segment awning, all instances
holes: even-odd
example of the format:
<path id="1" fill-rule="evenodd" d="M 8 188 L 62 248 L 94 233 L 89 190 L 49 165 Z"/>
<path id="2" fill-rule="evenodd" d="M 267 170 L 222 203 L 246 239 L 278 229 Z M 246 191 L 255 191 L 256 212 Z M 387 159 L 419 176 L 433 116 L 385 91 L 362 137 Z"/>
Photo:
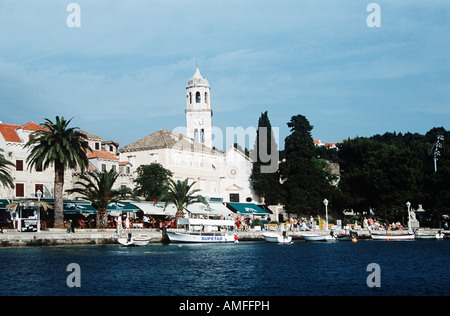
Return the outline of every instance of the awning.
<path id="1" fill-rule="evenodd" d="M 209 206 L 211 210 L 211 214 L 213 215 L 222 216 L 226 216 L 233 213 L 220 201 L 217 202 L 211 201 L 209 202 Z"/>
<path id="2" fill-rule="evenodd" d="M 122 202 L 123 201 L 116 203 L 116 202 L 108 204 L 107 208 L 106 208 L 108 212 L 113 213 L 132 212 L 139 212 L 140 210 L 139 208 L 129 202 Z"/>
<path id="3" fill-rule="evenodd" d="M 10 203 L 7 199 L 0 199 L 0 210 L 6 210 L 6 206 Z"/>
<path id="4" fill-rule="evenodd" d="M 227 203 L 228 208 L 235 212 L 238 212 L 242 214 L 255 215 L 266 215 L 270 214 L 255 204 L 247 203 Z"/>
<path id="5" fill-rule="evenodd" d="M 84 214 L 97 214 L 97 210 L 92 206 L 90 202 L 86 201 L 78 200 L 64 200 L 63 203 L 63 213 L 67 215 L 79 214 L 83 213 Z"/>
<path id="6" fill-rule="evenodd" d="M 133 202 L 133 206 L 134 205 L 144 212 L 144 214 L 149 215 L 164 215 L 175 216 L 176 212 L 176 208 L 174 204 L 169 204 L 166 209 L 164 209 L 165 203 L 159 202 Z"/>

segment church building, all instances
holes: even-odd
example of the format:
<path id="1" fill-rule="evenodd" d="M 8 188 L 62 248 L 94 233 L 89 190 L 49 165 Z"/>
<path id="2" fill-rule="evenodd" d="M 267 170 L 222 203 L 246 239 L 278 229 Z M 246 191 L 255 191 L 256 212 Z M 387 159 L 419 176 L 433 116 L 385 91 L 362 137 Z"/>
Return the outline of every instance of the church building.
<path id="1" fill-rule="evenodd" d="M 209 83 L 200 73 L 197 67 L 194 74 L 188 81 L 186 87 L 186 136 L 176 131 L 159 130 L 139 140 L 120 149 L 120 161 L 130 163 L 133 173 L 139 166 L 154 163 L 160 163 L 164 168 L 172 170 L 174 180 L 183 180 L 187 178 L 190 183 L 195 182 L 194 188 L 199 189 L 201 195 L 210 197 L 212 199 L 220 199 L 224 202 L 249 202 L 260 203 L 259 199 L 253 192 L 250 179 L 252 168 L 252 160 L 239 150 L 232 146 L 224 152 L 214 149 L 212 143 L 212 114 L 210 87 Z"/>

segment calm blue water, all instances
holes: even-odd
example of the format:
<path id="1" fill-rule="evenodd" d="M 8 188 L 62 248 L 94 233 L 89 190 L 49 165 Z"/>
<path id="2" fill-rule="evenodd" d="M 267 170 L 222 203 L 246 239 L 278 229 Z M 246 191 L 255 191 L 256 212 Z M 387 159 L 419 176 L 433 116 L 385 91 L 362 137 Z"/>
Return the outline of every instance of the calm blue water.
<path id="1" fill-rule="evenodd" d="M 450 274 L 449 270 L 450 254 L 450 241 L 368 241 L 327 243 L 299 242 L 287 245 L 258 242 L 242 242 L 238 244 L 199 244 L 170 245 L 151 244 L 146 247 L 126 248 L 116 245 L 107 245 L 32 247 L 14 247 L 0 248 L 1 263 L 0 295 L 169 295 L 209 296 L 310 295 L 450 295 Z M 66 270 L 69 263 L 78 263 L 81 269 L 81 287 L 68 288 L 66 280 L 71 272 Z M 378 263 L 381 270 L 380 287 L 368 288 L 366 281 L 371 272 L 366 270 L 369 263 Z"/>

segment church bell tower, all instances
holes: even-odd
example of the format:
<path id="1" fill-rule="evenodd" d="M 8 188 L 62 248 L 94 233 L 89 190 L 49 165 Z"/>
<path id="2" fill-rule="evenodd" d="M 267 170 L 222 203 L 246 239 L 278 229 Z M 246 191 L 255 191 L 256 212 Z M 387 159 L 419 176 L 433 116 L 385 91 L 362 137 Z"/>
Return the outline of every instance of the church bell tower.
<path id="1" fill-rule="evenodd" d="M 200 73 L 199 69 L 197 67 L 193 76 L 188 81 L 186 87 L 186 98 L 187 108 L 186 106 L 187 137 L 193 138 L 197 142 L 201 143 L 208 147 L 212 148 L 212 112 L 210 102 L 210 87 L 208 82 Z"/>

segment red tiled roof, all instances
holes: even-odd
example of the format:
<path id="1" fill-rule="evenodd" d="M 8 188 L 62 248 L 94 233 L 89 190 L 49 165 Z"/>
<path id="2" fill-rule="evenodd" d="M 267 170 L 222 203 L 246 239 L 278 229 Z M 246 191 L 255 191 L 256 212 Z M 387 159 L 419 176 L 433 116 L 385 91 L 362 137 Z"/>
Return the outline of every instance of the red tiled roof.
<path id="1" fill-rule="evenodd" d="M 99 151 L 95 150 L 91 152 L 88 152 L 87 157 L 89 159 L 97 158 L 100 159 L 119 160 L 120 159 L 116 156 L 108 152 L 104 151 Z"/>
<path id="2" fill-rule="evenodd" d="M 17 142 L 21 143 L 21 140 L 16 132 L 16 129 L 21 127 L 20 125 L 10 124 L 0 124 L 0 132 L 4 139 L 8 142 Z"/>
<path id="3" fill-rule="evenodd" d="M 23 125 L 11 124 L 7 124 L 1 123 L 0 126 L 0 133 L 7 142 L 17 142 L 21 143 L 22 142 L 16 131 L 19 129 L 21 129 L 29 131 L 35 131 L 43 129 L 40 125 L 33 122 L 29 122 Z"/>
<path id="4" fill-rule="evenodd" d="M 22 125 L 22 129 L 30 131 L 35 131 L 42 130 L 42 127 L 38 124 L 33 122 L 29 122 L 24 125 Z"/>

